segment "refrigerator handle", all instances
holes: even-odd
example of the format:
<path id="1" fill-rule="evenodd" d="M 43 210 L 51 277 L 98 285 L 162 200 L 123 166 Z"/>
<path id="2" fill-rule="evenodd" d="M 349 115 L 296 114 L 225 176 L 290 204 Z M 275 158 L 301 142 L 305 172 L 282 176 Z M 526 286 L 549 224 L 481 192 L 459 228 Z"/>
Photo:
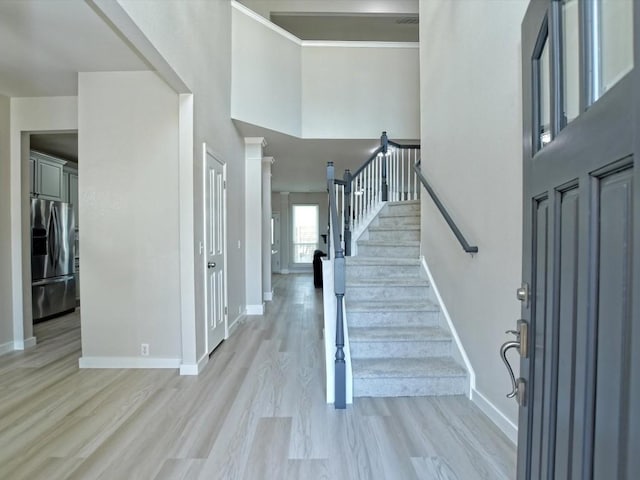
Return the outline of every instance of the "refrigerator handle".
<path id="1" fill-rule="evenodd" d="M 54 253 L 53 264 L 54 268 L 58 263 L 59 261 L 60 247 L 60 227 L 59 223 L 60 221 L 58 213 L 58 207 L 53 203 L 52 211 L 54 219 Z"/>
<path id="2" fill-rule="evenodd" d="M 53 206 L 49 212 L 49 215 L 47 229 L 47 241 L 48 247 L 47 258 L 51 265 L 53 268 L 55 264 L 54 258 L 55 254 L 55 222 L 54 211 Z"/>

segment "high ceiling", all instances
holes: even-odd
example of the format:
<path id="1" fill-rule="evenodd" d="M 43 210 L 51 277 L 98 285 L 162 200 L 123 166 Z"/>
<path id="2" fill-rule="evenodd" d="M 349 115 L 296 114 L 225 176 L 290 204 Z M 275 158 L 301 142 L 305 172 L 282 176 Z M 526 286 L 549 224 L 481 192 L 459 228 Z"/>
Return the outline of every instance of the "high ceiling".
<path id="1" fill-rule="evenodd" d="M 309 13 L 271 13 L 271 21 L 303 40 L 354 41 L 414 42 L 419 40 L 418 14 L 413 14 L 394 15 L 390 14 L 331 14 Z"/>
<path id="2" fill-rule="evenodd" d="M 149 66 L 111 28 L 84 0 L 0 0 L 0 94 L 17 97 L 77 95 L 77 73 L 83 71 L 124 71 L 149 70 Z M 273 17 L 302 38 L 347 39 L 340 31 L 359 32 L 360 38 L 390 41 L 391 37 L 371 37 L 367 32 L 375 25 L 376 36 L 385 30 L 417 31 L 417 0 L 246 0 L 242 2 L 270 11 L 275 7 L 280 8 Z M 327 160 L 335 161 L 337 175 L 341 176 L 345 168 L 357 168 L 379 145 L 378 139 L 331 140 L 300 139 L 251 125 L 236 122 L 243 136 L 264 136 L 268 142 L 264 155 L 275 157 L 272 186 L 274 191 L 316 192 L 325 190 L 324 180 Z M 77 133 L 58 133 L 32 135 L 32 147 L 77 162 Z"/>
<path id="3" fill-rule="evenodd" d="M 115 34 L 105 21 L 96 14 L 86 2 L 75 0 L 0 0 L 0 94 L 13 97 L 58 96 L 77 96 L 77 72 L 148 70 L 149 68 L 127 44 Z"/>

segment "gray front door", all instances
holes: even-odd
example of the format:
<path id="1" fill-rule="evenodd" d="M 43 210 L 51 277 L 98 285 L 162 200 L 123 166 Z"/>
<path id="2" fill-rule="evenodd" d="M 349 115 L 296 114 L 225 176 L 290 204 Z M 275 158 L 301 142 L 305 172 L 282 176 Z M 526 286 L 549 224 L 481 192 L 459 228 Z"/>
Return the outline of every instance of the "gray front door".
<path id="1" fill-rule="evenodd" d="M 636 479 L 640 470 L 640 228 L 639 223 L 640 197 L 636 159 L 640 149 L 640 82 L 639 63 L 640 3 L 629 0 L 531 0 L 522 27 L 524 162 L 524 244 L 523 281 L 529 289 L 522 306 L 522 318 L 529 323 L 528 355 L 520 363 L 521 388 L 525 391 L 519 413 L 518 479 Z"/>

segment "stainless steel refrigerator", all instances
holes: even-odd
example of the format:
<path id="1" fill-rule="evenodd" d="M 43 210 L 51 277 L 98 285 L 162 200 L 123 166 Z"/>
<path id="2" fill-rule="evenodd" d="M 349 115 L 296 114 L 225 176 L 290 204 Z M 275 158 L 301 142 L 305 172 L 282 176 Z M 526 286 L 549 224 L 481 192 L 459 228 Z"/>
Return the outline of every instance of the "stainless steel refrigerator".
<path id="1" fill-rule="evenodd" d="M 42 320 L 64 312 L 74 310 L 76 305 L 74 266 L 75 223 L 72 204 L 62 202 L 38 199 L 31 199 L 31 206 L 32 300 L 34 321 Z"/>

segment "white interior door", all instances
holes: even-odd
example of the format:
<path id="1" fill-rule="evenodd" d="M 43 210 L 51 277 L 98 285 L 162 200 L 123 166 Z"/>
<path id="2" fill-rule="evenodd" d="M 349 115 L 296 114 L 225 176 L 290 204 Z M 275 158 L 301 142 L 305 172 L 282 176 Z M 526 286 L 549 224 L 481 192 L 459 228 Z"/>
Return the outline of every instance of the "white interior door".
<path id="1" fill-rule="evenodd" d="M 226 189 L 225 166 L 205 149 L 204 184 L 205 198 L 205 258 L 206 264 L 205 275 L 206 279 L 205 310 L 208 352 L 212 352 L 215 348 L 226 336 L 227 325 L 225 260 L 226 238 L 225 229 L 226 221 Z"/>
<path id="2" fill-rule="evenodd" d="M 281 272 L 280 261 L 281 256 L 280 253 L 280 213 L 273 213 L 271 220 L 271 268 L 272 272 L 277 273 Z"/>

